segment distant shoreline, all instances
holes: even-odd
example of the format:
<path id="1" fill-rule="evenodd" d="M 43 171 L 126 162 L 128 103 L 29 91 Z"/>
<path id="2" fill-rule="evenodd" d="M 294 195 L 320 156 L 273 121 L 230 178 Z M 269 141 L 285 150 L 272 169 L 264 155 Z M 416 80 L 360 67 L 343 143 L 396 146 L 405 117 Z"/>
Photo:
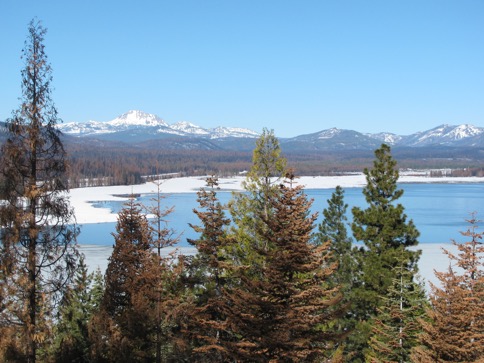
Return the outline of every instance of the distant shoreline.
<path id="1" fill-rule="evenodd" d="M 108 208 L 94 207 L 93 203 L 105 201 L 126 201 L 131 194 L 139 195 L 156 193 L 157 187 L 152 181 L 137 185 L 76 188 L 69 191 L 70 200 L 75 212 L 77 224 L 116 222 L 117 216 Z M 298 183 L 308 189 L 334 189 L 338 185 L 344 188 L 364 187 L 366 183 L 365 175 L 361 173 L 353 173 L 348 175 L 330 176 L 305 176 L 297 179 Z M 430 177 L 423 173 L 418 175 L 414 171 L 406 173 L 401 171 L 399 180 L 400 184 L 419 183 L 450 184 L 465 183 L 484 183 L 484 177 Z M 161 180 L 161 192 L 165 194 L 188 193 L 194 193 L 205 186 L 206 177 L 180 177 Z M 222 192 L 239 191 L 243 190 L 242 183 L 246 178 L 243 176 L 219 178 L 219 186 Z"/>

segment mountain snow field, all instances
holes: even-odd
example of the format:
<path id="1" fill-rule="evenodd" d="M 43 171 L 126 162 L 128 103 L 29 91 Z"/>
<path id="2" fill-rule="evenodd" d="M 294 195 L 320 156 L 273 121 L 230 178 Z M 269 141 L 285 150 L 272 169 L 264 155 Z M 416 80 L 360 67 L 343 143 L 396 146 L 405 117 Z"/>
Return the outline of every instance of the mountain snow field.
<path id="1" fill-rule="evenodd" d="M 161 137 L 180 137 L 213 139 L 236 138 L 254 139 L 259 136 L 259 132 L 240 127 L 230 127 L 220 126 L 213 128 L 204 128 L 188 121 L 180 121 L 170 125 L 157 115 L 147 113 L 137 110 L 132 110 L 110 121 L 104 122 L 93 121 L 64 123 L 59 125 L 60 130 L 66 134 L 77 137 L 95 137 L 100 138 L 117 135 L 120 141 L 130 142 L 130 136 L 136 134 L 137 139 L 148 140 Z M 465 123 L 460 125 L 441 125 L 429 130 L 403 136 L 385 132 L 373 134 L 341 129 L 334 127 L 310 134 L 295 136 L 291 138 L 285 138 L 280 142 L 300 142 L 311 143 L 335 141 L 341 147 L 352 145 L 352 147 L 374 148 L 379 146 L 378 143 L 385 142 L 391 146 L 412 147 L 439 146 L 484 146 L 484 128 Z"/>
<path id="2" fill-rule="evenodd" d="M 104 134 L 108 134 L 130 130 L 146 129 L 153 134 L 160 133 L 182 136 L 207 136 L 211 138 L 232 137 L 249 137 L 253 138 L 258 137 L 258 133 L 248 129 L 231 127 L 224 127 L 220 126 L 212 129 L 205 129 L 192 123 L 185 121 L 181 121 L 170 125 L 161 118 L 155 115 L 136 110 L 132 110 L 108 122 L 90 121 L 84 123 L 80 122 L 72 122 L 59 125 L 60 130 L 67 134 L 75 136 L 98 136 Z"/>

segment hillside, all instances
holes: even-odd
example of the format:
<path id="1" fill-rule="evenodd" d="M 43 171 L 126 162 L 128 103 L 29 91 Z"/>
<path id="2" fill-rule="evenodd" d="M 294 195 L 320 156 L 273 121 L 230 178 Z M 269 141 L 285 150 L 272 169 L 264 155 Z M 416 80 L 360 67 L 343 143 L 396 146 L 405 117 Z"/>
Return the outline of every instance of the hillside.
<path id="1" fill-rule="evenodd" d="M 177 173 L 181 175 L 203 175 L 213 173 L 221 175 L 229 175 L 242 172 L 250 167 L 252 154 L 259 133 L 240 127 L 219 127 L 206 129 L 189 122 L 178 122 L 170 125 L 158 116 L 138 111 L 130 111 L 107 122 L 64 123 L 60 125 L 65 145 L 70 157 L 72 185 L 84 185 L 130 184 L 142 182 L 146 176 L 164 173 Z M 463 124 L 454 126 L 444 125 L 410 135 L 397 135 L 388 133 L 366 134 L 351 130 L 342 130 L 335 127 L 309 134 L 280 139 L 281 147 L 290 164 L 299 175 L 321 175 L 360 170 L 371 165 L 374 150 L 384 142 L 392 146 L 392 151 L 401 168 L 457 168 L 464 169 L 481 168 L 484 163 L 484 128 Z M 0 127 L 0 138 L 5 140 L 6 131 L 2 123 Z"/>

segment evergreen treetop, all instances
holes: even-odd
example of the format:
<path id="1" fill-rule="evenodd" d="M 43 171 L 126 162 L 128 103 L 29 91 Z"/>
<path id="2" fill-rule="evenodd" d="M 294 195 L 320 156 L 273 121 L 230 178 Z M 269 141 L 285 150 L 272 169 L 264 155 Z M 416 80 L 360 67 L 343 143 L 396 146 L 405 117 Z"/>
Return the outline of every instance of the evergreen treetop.
<path id="1" fill-rule="evenodd" d="M 200 221 L 200 225 L 190 225 L 199 235 L 197 239 L 189 239 L 188 242 L 197 248 L 197 255 L 187 258 L 190 280 L 190 285 L 196 298 L 196 306 L 193 310 L 190 320 L 186 329 L 189 333 L 194 347 L 192 361 L 211 362 L 227 361 L 227 351 L 223 348 L 224 342 L 233 340 L 232 332 L 226 327 L 226 317 L 224 309 L 225 301 L 223 293 L 229 283 L 229 277 L 232 266 L 227 254 L 227 249 L 229 241 L 227 237 L 227 230 L 230 220 L 225 215 L 225 207 L 219 201 L 217 196 L 218 184 L 218 177 L 212 176 L 207 178 L 205 187 L 198 192 L 199 209 L 193 209 Z"/>
<path id="2" fill-rule="evenodd" d="M 332 255 L 331 259 L 339 264 L 332 278 L 335 286 L 340 286 L 345 293 L 349 293 L 353 284 L 356 266 L 355 256 L 353 252 L 352 241 L 347 232 L 347 220 L 346 211 L 348 206 L 344 201 L 344 190 L 338 185 L 328 201 L 327 199 L 328 206 L 322 213 L 324 217 L 318 227 L 318 232 L 315 233 L 313 240 L 317 245 L 330 241 L 329 250 Z"/>
<path id="3" fill-rule="evenodd" d="M 356 239 L 364 242 L 367 247 L 376 251 L 382 252 L 387 248 L 398 248 L 401 244 L 405 247 L 414 246 L 418 244 L 419 233 L 412 220 L 407 221 L 407 217 L 402 204 L 394 204 L 403 194 L 403 190 L 398 188 L 397 182 L 399 175 L 396 165 L 396 161 L 392 158 L 390 147 L 384 144 L 374 152 L 376 158 L 372 170 L 366 169 L 364 171 L 367 183 L 363 190 L 368 205 L 367 209 L 363 210 L 357 206 L 352 209 L 354 220 L 352 227 L 353 232 Z"/>
<path id="4" fill-rule="evenodd" d="M 143 213 L 140 204 L 135 202 L 134 198 L 130 198 L 126 205 L 118 214 L 118 221 L 116 225 L 116 233 L 113 233 L 115 242 L 112 254 L 109 259 L 105 280 L 105 293 L 102 306 L 108 312 L 110 316 L 119 318 L 125 310 L 131 308 L 131 292 L 137 288 L 135 285 L 136 278 L 143 273 L 147 258 L 148 253 L 151 253 L 152 241 L 148 221 Z"/>
<path id="5" fill-rule="evenodd" d="M 271 249 L 267 241 L 261 238 L 260 233 L 265 227 L 260 218 L 261 212 L 265 219 L 270 218 L 273 212 L 271 204 L 271 200 L 277 197 L 280 191 L 279 186 L 285 175 L 287 160 L 283 157 L 279 142 L 273 131 L 264 130 L 257 142 L 253 155 L 252 166 L 243 182 L 244 192 L 235 193 L 229 205 L 230 213 L 233 220 L 232 233 L 238 241 L 231 253 L 233 258 L 243 264 L 250 260 L 255 274 L 264 261 L 260 257 L 253 253 L 254 248 Z"/>
<path id="6" fill-rule="evenodd" d="M 82 254 L 80 260 L 72 285 L 69 286 L 64 296 L 60 309 L 54 332 L 54 340 L 51 353 L 53 361 L 58 362 L 72 362 L 77 363 L 90 362 L 90 347 L 91 343 L 88 330 L 92 315 L 97 312 L 100 303 L 102 290 L 102 279 L 99 270 L 95 273 L 89 273 Z"/>
<path id="7" fill-rule="evenodd" d="M 368 345 L 368 339 L 371 332 L 371 323 L 381 307 L 384 298 L 388 296 L 389 290 L 396 276 L 397 268 L 403 260 L 406 264 L 405 269 L 410 272 L 412 279 L 417 272 L 417 264 L 421 251 L 413 251 L 408 248 L 417 245 L 419 233 L 412 220 L 408 221 L 402 204 L 396 204 L 397 200 L 403 195 L 403 190 L 398 189 L 397 183 L 399 174 L 389 146 L 383 144 L 375 153 L 373 168 L 364 170 L 367 183 L 363 190 L 368 205 L 365 210 L 355 206 L 352 210 L 353 216 L 352 230 L 355 240 L 364 242 L 364 247 L 360 248 L 357 254 L 358 272 L 352 299 L 354 304 L 353 311 L 354 316 L 359 322 L 354 331 L 349 337 L 349 344 L 356 353 L 355 361 L 360 362 L 364 361 L 363 353 Z"/>

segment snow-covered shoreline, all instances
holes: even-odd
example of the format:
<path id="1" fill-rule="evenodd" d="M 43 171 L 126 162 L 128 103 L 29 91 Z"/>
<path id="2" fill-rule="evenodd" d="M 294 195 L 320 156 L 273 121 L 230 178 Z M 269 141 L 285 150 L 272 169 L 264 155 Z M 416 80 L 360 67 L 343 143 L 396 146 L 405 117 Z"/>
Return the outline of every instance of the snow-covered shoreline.
<path id="1" fill-rule="evenodd" d="M 74 209 L 77 223 L 80 224 L 97 223 L 116 222 L 117 216 L 108 208 L 101 208 L 93 206 L 94 202 L 111 201 L 123 201 L 128 199 L 122 195 L 156 193 L 157 187 L 153 182 L 128 186 L 117 186 L 78 188 L 70 190 L 70 202 Z M 333 189 L 339 185 L 344 188 L 362 187 L 367 183 L 364 174 L 359 173 L 337 176 L 321 176 L 313 177 L 307 176 L 298 178 L 298 182 L 307 189 Z M 180 177 L 162 180 L 161 192 L 169 194 L 182 193 L 193 193 L 205 186 L 205 177 Z M 399 183 L 484 183 L 484 177 L 429 177 L 423 172 L 401 173 Z M 244 177 L 219 178 L 219 185 L 222 191 L 232 191 L 242 190 L 242 183 Z"/>

